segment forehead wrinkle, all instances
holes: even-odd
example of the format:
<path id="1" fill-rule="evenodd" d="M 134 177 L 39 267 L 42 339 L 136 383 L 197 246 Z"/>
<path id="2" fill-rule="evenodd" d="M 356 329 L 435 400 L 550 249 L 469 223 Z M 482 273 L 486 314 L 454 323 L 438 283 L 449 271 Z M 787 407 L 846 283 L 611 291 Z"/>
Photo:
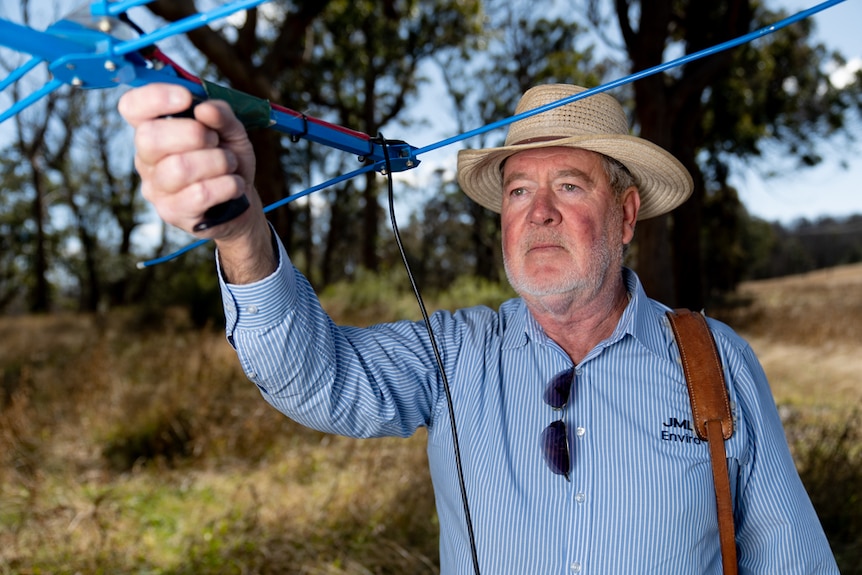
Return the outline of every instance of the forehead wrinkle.
<path id="1" fill-rule="evenodd" d="M 595 180 L 590 174 L 582 170 L 575 168 L 564 168 L 553 172 L 552 179 L 556 179 L 569 177 L 573 177 L 582 179 L 590 186 L 595 186 Z M 518 172 L 514 172 L 505 176 L 502 183 L 504 188 L 514 181 L 521 179 L 532 179 L 526 172 L 520 171 Z"/>

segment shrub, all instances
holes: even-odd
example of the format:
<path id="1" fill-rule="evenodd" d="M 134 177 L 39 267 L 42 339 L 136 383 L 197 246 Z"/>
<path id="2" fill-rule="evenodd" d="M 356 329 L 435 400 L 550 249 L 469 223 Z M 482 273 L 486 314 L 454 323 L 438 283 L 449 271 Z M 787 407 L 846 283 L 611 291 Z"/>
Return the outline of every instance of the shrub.
<path id="1" fill-rule="evenodd" d="M 192 430 L 188 414 L 182 410 L 168 409 L 164 411 L 147 413 L 136 421 L 128 422 L 117 428 L 107 441 L 102 454 L 113 470 L 120 472 L 131 470 L 135 466 L 152 462 L 157 462 L 172 465 L 192 454 Z"/>
<path id="2" fill-rule="evenodd" d="M 516 296 L 514 290 L 507 284 L 503 284 L 472 276 L 461 276 L 444 292 L 437 298 L 439 307 L 453 310 L 469 306 L 484 305 L 496 309 L 506 300 Z"/>
<path id="3" fill-rule="evenodd" d="M 807 489 L 836 557 L 841 574 L 862 574 L 862 489 L 862 412 L 857 410 L 844 417 L 832 417 L 828 420 L 801 421 L 794 424 L 789 429 L 801 478 Z"/>

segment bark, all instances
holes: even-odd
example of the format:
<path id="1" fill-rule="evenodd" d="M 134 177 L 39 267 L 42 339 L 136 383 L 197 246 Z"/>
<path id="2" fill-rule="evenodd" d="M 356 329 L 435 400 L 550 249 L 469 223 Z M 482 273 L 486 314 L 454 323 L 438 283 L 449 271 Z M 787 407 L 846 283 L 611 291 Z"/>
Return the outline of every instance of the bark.
<path id="1" fill-rule="evenodd" d="M 647 293 L 669 305 L 701 309 L 705 301 L 704 271 L 702 266 L 701 237 L 704 182 L 695 158 L 700 140 L 704 111 L 701 103 L 704 92 L 717 77 L 727 73 L 732 56 L 726 51 L 688 64 L 675 74 L 653 75 L 634 83 L 635 113 L 641 136 L 665 148 L 682 162 L 693 176 L 694 190 L 691 198 L 672 213 L 638 223 L 637 237 L 637 269 Z M 672 28 L 683 34 L 688 54 L 743 34 L 752 18 L 749 0 L 729 0 L 717 17 L 712 5 L 690 1 L 683 18 L 674 20 L 674 2 L 670 0 L 649 1 L 649 9 L 644 9 L 645 2 L 640 3 L 640 20 L 636 29 L 630 19 L 631 0 L 616 0 L 615 5 L 621 32 L 635 73 L 662 63 Z"/>

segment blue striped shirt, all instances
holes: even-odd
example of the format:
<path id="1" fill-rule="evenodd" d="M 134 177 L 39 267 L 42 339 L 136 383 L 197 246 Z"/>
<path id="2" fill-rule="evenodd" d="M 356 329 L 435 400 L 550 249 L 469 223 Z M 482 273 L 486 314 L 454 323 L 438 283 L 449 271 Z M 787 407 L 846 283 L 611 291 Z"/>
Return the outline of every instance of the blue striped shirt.
<path id="1" fill-rule="evenodd" d="M 431 322 L 450 384 L 481 571 L 485 574 L 592 574 L 653 573 L 689 575 L 721 573 L 720 548 L 708 447 L 694 434 L 686 385 L 664 307 L 646 296 L 635 273 L 623 270 L 631 300 L 613 334 L 598 345 L 576 367 L 573 394 L 562 414 L 570 435 L 572 458 L 571 482 L 551 472 L 542 458 L 540 436 L 545 426 L 561 416 L 541 399 L 548 381 L 573 366 L 567 354 L 543 332 L 520 299 L 509 300 L 496 311 L 483 307 L 433 313 Z M 445 575 L 474 573 L 455 465 L 448 405 L 424 324 L 405 320 L 364 328 L 336 326 L 324 312 L 307 280 L 293 268 L 280 244 L 280 266 L 272 276 L 253 285 L 222 285 L 228 339 L 237 351 L 244 372 L 270 404 L 298 422 L 318 430 L 355 437 L 410 436 L 422 425 L 428 429 L 427 450 L 439 516 L 441 572 Z M 732 484 L 740 573 L 812 574 L 838 572 L 821 526 L 796 471 L 766 378 L 751 348 L 726 325 L 710 320 L 724 365 L 735 419 L 735 434 L 725 443 Z"/>

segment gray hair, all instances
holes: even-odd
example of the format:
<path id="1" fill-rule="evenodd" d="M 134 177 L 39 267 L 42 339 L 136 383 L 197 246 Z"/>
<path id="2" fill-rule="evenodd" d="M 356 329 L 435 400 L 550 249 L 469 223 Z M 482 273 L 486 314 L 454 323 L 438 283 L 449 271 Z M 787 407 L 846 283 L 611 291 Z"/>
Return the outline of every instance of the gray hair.
<path id="1" fill-rule="evenodd" d="M 626 166 L 617 160 L 609 156 L 603 154 L 599 154 L 604 171 L 608 179 L 609 185 L 616 198 L 621 199 L 623 194 L 629 187 L 639 185 L 636 179 Z"/>

